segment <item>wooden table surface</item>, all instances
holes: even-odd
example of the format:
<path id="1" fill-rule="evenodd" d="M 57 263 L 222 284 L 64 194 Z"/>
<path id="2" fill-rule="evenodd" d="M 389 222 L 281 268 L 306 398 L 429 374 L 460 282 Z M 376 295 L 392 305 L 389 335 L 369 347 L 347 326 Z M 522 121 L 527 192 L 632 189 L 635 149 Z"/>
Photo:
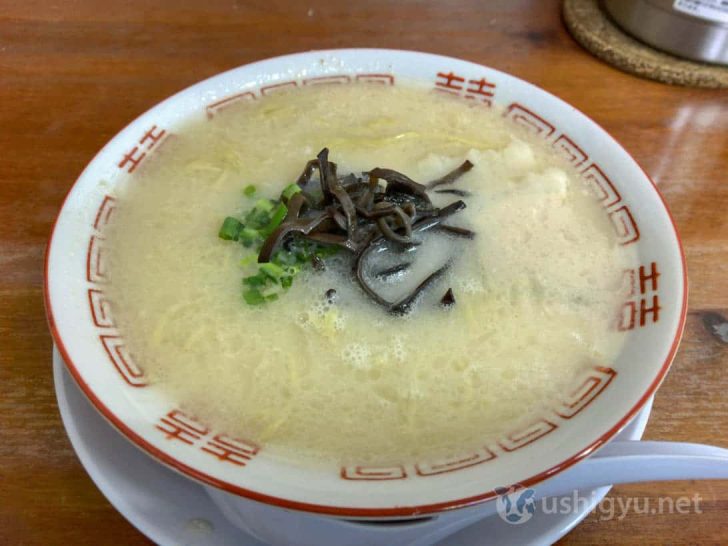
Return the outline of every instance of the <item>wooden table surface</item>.
<path id="1" fill-rule="evenodd" d="M 421 50 L 454 56 L 495 67 L 530 81 L 570 102 L 602 125 L 627 148 L 659 185 L 674 215 L 685 246 L 690 274 L 690 310 L 685 336 L 670 373 L 657 396 L 645 438 L 709 443 L 728 447 L 728 275 L 728 91 L 679 88 L 639 79 L 613 69 L 582 50 L 563 29 L 557 0 L 341 1 L 336 0 L 282 1 L 276 0 L 115 2 L 110 0 L 20 1 L 0 0 L 0 543 L 9 545 L 102 544 L 146 544 L 150 543 L 118 514 L 97 490 L 76 459 L 58 416 L 51 372 L 51 344 L 42 303 L 42 263 L 49 230 L 68 189 L 97 150 L 130 120 L 172 93 L 211 75 L 255 60 L 308 49 L 364 46 Z M 646 497 L 656 507 L 659 497 L 701 496 L 700 513 L 653 515 L 629 510 L 623 518 L 608 519 L 606 513 L 593 513 L 561 544 L 728 544 L 728 482 L 656 483 L 615 487 L 610 494 L 615 504 L 635 498 L 641 508 Z"/>

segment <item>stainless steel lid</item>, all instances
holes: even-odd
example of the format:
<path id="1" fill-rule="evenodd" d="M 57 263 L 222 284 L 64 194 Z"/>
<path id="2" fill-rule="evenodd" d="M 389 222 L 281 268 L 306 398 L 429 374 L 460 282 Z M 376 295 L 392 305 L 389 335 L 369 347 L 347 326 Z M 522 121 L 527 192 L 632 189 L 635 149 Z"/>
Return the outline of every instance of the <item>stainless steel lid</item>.
<path id="1" fill-rule="evenodd" d="M 618 25 L 637 38 L 650 45 L 678 56 L 705 62 L 728 65 L 728 0 L 602 0 L 605 9 Z"/>

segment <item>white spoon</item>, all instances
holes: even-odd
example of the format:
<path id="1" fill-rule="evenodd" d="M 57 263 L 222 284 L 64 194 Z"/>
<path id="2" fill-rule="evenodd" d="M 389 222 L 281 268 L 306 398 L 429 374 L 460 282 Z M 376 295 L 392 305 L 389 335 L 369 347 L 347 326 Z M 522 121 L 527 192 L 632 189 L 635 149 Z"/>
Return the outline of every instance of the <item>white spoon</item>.
<path id="1" fill-rule="evenodd" d="M 728 479 L 728 449 L 700 444 L 660 441 L 613 440 L 587 459 L 554 478 L 533 487 L 533 500 L 564 495 L 575 490 L 590 490 L 609 485 L 653 481 L 715 479 Z M 494 515 L 491 502 L 481 507 L 473 507 L 460 519 L 454 519 L 450 522 L 436 522 L 437 518 L 420 524 L 431 526 L 431 531 L 419 536 L 414 542 L 410 542 L 408 546 L 426 546 L 431 545 L 487 516 Z"/>
<path id="2" fill-rule="evenodd" d="M 568 479 L 550 480 L 535 488 L 538 497 L 558 495 L 568 492 L 576 485 L 580 489 L 590 489 L 606 485 L 654 481 L 716 479 L 728 479 L 728 449 L 700 444 L 660 441 L 623 441 L 617 440 L 609 443 L 596 453 L 568 471 Z"/>

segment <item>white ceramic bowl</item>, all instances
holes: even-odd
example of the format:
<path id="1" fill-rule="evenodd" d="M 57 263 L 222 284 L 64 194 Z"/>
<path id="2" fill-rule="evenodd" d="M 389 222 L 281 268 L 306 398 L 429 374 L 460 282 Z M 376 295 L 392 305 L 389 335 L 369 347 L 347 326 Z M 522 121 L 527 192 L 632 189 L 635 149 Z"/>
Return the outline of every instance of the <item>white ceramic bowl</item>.
<path id="1" fill-rule="evenodd" d="M 245 65 L 197 84 L 160 103 L 127 126 L 96 155 L 69 192 L 53 230 L 46 257 L 45 288 L 46 306 L 51 332 L 73 376 L 99 411 L 131 441 L 161 462 L 221 490 L 282 507 L 344 517 L 401 517 L 431 513 L 493 499 L 496 487 L 519 483 L 529 486 L 553 476 L 591 454 L 624 427 L 660 385 L 676 351 L 686 315 L 687 285 L 684 258 L 675 226 L 654 184 L 624 149 L 600 127 L 576 109 L 539 88 L 491 68 L 456 59 L 416 52 L 364 49 L 306 52 Z M 270 459 L 265 450 L 246 440 L 233 439 L 186 416 L 146 384 L 143 362 L 135 362 L 127 350 L 123 333 L 117 329 L 106 293 L 104 228 L 114 211 L 114 187 L 133 179 L 137 166 L 163 146 L 166 138 L 188 119 L 214 118 L 234 101 L 255 100 L 280 90 L 315 84 L 347 84 L 358 80 L 393 86 L 404 80 L 415 80 L 466 99 L 503 105 L 507 116 L 531 130 L 572 161 L 594 189 L 622 244 L 636 247 L 640 266 L 624 273 L 633 281 L 633 292 L 625 302 L 618 326 L 627 332 L 626 346 L 616 362 L 604 362 L 554 411 L 526 427 L 470 453 L 461 453 L 448 460 L 423 461 L 384 468 L 356 466 L 304 470 Z"/>

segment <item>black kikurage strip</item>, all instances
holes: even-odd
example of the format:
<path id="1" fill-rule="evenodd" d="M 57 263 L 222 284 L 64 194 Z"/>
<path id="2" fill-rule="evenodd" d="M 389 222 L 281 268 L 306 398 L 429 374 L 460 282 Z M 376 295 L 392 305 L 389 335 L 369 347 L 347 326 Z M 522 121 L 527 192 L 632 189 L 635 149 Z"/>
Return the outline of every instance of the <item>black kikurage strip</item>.
<path id="1" fill-rule="evenodd" d="M 429 182 L 427 185 L 428 190 L 439 186 L 453 183 L 464 174 L 472 169 L 474 165 L 468 160 L 462 163 L 462 164 L 452 171 L 444 176 Z"/>
<path id="2" fill-rule="evenodd" d="M 472 231 L 442 223 L 445 219 L 467 207 L 461 199 L 441 208 L 434 207 L 427 193 L 428 189 L 453 182 L 474 166 L 467 160 L 453 171 L 425 186 L 392 169 L 376 168 L 358 178 L 352 174 L 342 177 L 337 176 L 336 163 L 329 161 L 329 150 L 324 147 L 315 159 L 309 160 L 297 181 L 298 186 L 303 189 L 307 188 L 315 170 L 319 171 L 322 199 L 302 191 L 292 196 L 287 202 L 288 210 L 283 222 L 266 238 L 259 253 L 258 262 L 269 262 L 277 248 L 289 237 L 296 235 L 319 244 L 334 245 L 349 250 L 355 256 L 355 276 L 362 289 L 376 302 L 396 314 L 407 313 L 426 289 L 444 274 L 450 268 L 450 261 L 429 275 L 409 294 L 397 302 L 387 301 L 370 286 L 364 277 L 364 265 L 371 255 L 394 248 L 409 249 L 418 242 L 413 235 L 435 228 L 457 236 L 471 239 L 476 235 Z M 379 278 L 388 278 L 404 271 L 412 265 L 410 261 L 374 274 Z M 434 191 L 467 197 L 467 191 L 447 189 Z M 312 261 L 314 269 L 319 269 L 325 264 L 318 258 Z M 448 290 L 442 301 L 449 297 L 454 301 L 452 291 Z M 380 187 L 379 179 L 386 181 L 386 188 Z"/>

